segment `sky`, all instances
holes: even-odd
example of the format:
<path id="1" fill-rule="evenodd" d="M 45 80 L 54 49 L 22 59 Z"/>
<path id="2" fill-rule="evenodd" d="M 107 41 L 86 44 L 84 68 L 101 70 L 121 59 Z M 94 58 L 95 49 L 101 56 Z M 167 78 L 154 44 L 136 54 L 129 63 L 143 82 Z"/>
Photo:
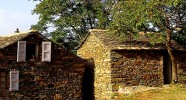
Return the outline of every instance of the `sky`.
<path id="1" fill-rule="evenodd" d="M 38 20 L 38 15 L 32 15 L 31 11 L 35 8 L 35 5 L 39 2 L 33 2 L 33 0 L 1 0 L 0 3 L 0 36 L 3 36 L 8 35 L 14 33 L 14 32 L 17 28 L 21 31 L 28 31 L 32 25 L 37 23 L 39 19 Z"/>

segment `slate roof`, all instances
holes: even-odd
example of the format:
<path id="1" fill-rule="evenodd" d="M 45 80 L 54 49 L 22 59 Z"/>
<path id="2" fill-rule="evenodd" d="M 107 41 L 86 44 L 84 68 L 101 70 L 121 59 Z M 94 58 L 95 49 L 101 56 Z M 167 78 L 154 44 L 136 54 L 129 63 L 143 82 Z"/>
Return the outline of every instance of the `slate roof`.
<path id="1" fill-rule="evenodd" d="M 149 42 L 148 39 L 146 39 L 138 41 L 120 41 L 113 38 L 109 36 L 108 37 L 107 30 L 97 29 L 91 29 L 83 42 L 75 49 L 79 49 L 82 46 L 89 36 L 89 35 L 93 35 L 99 39 L 101 41 L 109 48 L 113 50 L 123 50 L 121 49 L 130 50 L 143 50 L 141 49 L 146 50 L 165 50 L 166 48 L 165 44 L 161 43 L 157 43 L 152 45 L 153 44 Z M 171 40 L 173 49 L 180 50 L 186 50 L 186 48 L 185 48 L 181 45 L 176 42 L 177 41 Z"/>
<path id="2" fill-rule="evenodd" d="M 39 32 L 35 30 L 30 30 L 26 32 L 14 33 L 10 35 L 6 36 L 0 36 L 0 49 L 2 49 L 20 40 L 32 34 L 37 34 L 35 33 L 39 34 Z M 40 35 L 43 37 L 41 34 Z"/>

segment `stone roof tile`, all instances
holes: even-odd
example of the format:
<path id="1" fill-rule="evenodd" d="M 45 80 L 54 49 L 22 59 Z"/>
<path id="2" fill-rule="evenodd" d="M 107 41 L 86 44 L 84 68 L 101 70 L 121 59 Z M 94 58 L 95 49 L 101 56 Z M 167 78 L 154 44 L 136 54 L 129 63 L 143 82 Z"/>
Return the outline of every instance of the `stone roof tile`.
<path id="1" fill-rule="evenodd" d="M 89 33 L 85 39 L 77 48 L 78 50 L 81 47 L 86 40 L 86 39 L 90 34 L 95 36 L 100 40 L 108 47 L 113 50 L 119 50 L 123 49 L 130 50 L 141 50 L 139 49 L 151 50 L 149 49 L 155 50 L 166 49 L 166 48 L 165 44 L 161 43 L 156 43 L 154 44 L 150 43 L 148 38 L 143 39 L 138 41 L 137 40 L 129 41 L 120 41 L 115 39 L 111 37 L 107 34 L 107 30 L 97 29 L 93 29 L 89 30 Z M 176 41 L 172 40 L 172 45 L 173 49 L 180 50 L 186 50 L 183 46 L 177 43 Z M 141 33 L 140 31 L 140 35 L 143 35 L 142 31 Z"/>

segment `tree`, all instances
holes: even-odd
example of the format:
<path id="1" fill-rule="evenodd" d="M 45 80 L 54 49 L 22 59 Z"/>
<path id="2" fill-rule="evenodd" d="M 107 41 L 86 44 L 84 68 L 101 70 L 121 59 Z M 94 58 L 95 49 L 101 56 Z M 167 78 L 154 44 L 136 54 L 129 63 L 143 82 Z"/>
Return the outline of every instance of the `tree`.
<path id="1" fill-rule="evenodd" d="M 161 33 L 165 34 L 166 38 L 166 46 L 170 57 L 172 62 L 172 71 L 173 69 L 172 76 L 172 81 L 176 81 L 178 80 L 177 73 L 177 62 L 174 55 L 172 48 L 171 41 L 172 34 L 181 32 L 183 34 L 185 33 L 186 25 L 186 1 L 184 0 L 124 0 L 126 1 L 117 0 L 112 13 L 113 18 L 110 27 L 111 34 L 115 34 L 114 35 L 125 39 L 132 38 L 140 31 L 153 31 L 157 33 Z M 149 28 L 152 27 L 154 28 Z"/>
<path id="2" fill-rule="evenodd" d="M 37 24 L 32 26 L 33 29 L 35 29 L 39 30 L 47 36 L 50 36 L 54 42 L 59 42 L 63 41 L 66 44 L 68 44 L 67 48 L 68 47 L 72 49 L 76 46 L 82 41 L 83 41 L 89 29 L 97 28 L 101 28 L 103 29 L 107 27 L 109 22 L 110 22 L 109 17 L 109 7 L 105 7 L 107 6 L 103 4 L 107 2 L 104 0 L 33 0 L 35 1 L 39 1 L 41 2 L 37 5 L 33 11 L 33 14 L 38 14 L 40 19 L 38 23 Z"/>

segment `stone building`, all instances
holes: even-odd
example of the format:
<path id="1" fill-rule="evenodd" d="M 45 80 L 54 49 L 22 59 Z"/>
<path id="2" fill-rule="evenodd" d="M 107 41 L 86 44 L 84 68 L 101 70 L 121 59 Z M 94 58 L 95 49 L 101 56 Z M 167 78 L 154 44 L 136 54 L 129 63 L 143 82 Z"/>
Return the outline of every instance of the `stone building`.
<path id="1" fill-rule="evenodd" d="M 93 87 L 96 100 L 110 100 L 114 92 L 118 91 L 119 87 L 128 86 L 136 86 L 140 85 L 151 86 L 160 86 L 164 84 L 168 84 L 172 81 L 171 76 L 172 72 L 171 65 L 171 61 L 164 44 L 156 44 L 152 45 L 147 40 L 141 41 L 119 41 L 112 39 L 106 34 L 106 30 L 92 29 L 87 36 L 85 40 L 77 49 L 77 55 L 85 59 L 91 59 L 91 62 L 95 65 L 93 66 L 94 76 L 94 87 Z M 178 65 L 178 82 L 185 83 L 186 81 L 186 53 L 184 48 L 180 45 L 173 41 L 173 47 L 175 55 Z"/>
<path id="2" fill-rule="evenodd" d="M 38 32 L 33 30 L 28 32 L 16 33 L 8 36 L 0 37 L 0 99 L 3 100 L 81 100 L 83 95 L 82 90 L 82 80 L 85 67 L 85 61 L 77 56 L 69 52 L 62 47 L 45 38 Z"/>

